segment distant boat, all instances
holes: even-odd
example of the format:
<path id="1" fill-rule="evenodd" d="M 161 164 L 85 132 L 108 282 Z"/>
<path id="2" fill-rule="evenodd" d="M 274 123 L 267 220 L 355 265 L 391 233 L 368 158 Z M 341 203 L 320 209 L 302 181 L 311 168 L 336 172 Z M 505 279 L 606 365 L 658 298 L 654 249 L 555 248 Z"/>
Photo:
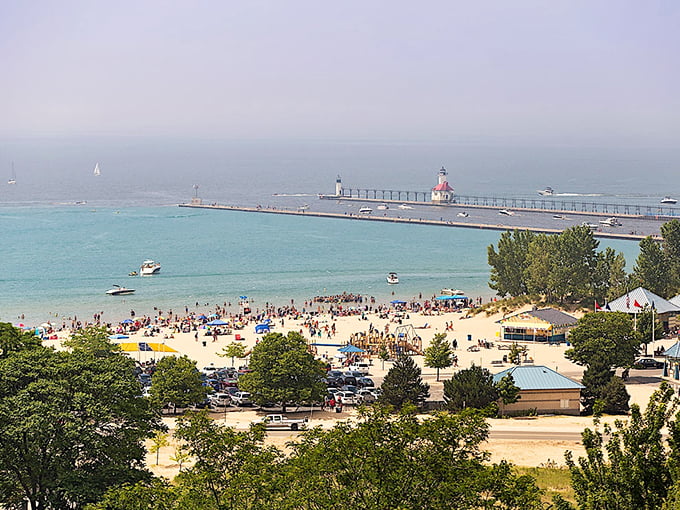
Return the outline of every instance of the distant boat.
<path id="1" fill-rule="evenodd" d="M 101 173 L 98 162 L 95 166 L 93 172 L 94 176 L 100 176 L 101 174 Z"/>
<path id="2" fill-rule="evenodd" d="M 305 211 L 309 209 L 309 205 L 308 204 L 304 204 L 298 207 L 298 211 Z"/>
<path id="3" fill-rule="evenodd" d="M 553 218 L 559 220 L 565 220 L 568 218 L 565 216 L 560 214 L 557 214 L 553 215 Z"/>
<path id="4" fill-rule="evenodd" d="M 504 209 L 499 210 L 499 212 L 500 215 L 513 216 L 515 213 L 513 211 Z"/>
<path id="5" fill-rule="evenodd" d="M 397 273 L 395 272 L 389 272 L 386 279 L 388 284 L 397 284 L 399 283 L 399 279 Z"/>
<path id="6" fill-rule="evenodd" d="M 362 207 L 359 209 L 359 213 L 364 214 L 370 214 L 372 213 L 372 209 L 368 207 Z"/>
<path id="7" fill-rule="evenodd" d="M 591 229 L 592 230 L 594 230 L 598 228 L 598 225 L 593 223 L 583 222 L 582 225 L 587 227 Z"/>
<path id="8" fill-rule="evenodd" d="M 413 207 L 407 204 L 402 204 L 398 206 L 399 209 L 406 210 L 413 209 Z"/>
<path id="9" fill-rule="evenodd" d="M 379 210 L 388 210 L 389 208 L 390 207 L 386 204 L 384 203 L 377 206 L 378 211 Z"/>
<path id="10" fill-rule="evenodd" d="M 470 215 L 468 213 L 463 211 L 463 212 L 456 213 L 458 217 L 466 218 Z"/>
<path id="11" fill-rule="evenodd" d="M 442 289 L 441 290 L 441 294 L 444 295 L 465 295 L 464 291 L 463 291 L 459 289 L 444 288 Z"/>
<path id="12" fill-rule="evenodd" d="M 661 201 L 661 204 L 676 204 L 677 202 L 677 200 L 669 196 L 665 196 Z"/>
<path id="13" fill-rule="evenodd" d="M 152 260 L 145 260 L 142 264 L 140 269 L 140 273 L 142 276 L 146 276 L 155 274 L 161 270 L 161 264 L 156 262 Z"/>
<path id="14" fill-rule="evenodd" d="M 621 226 L 622 225 L 615 217 L 611 217 L 599 221 L 600 224 L 613 227 Z"/>
<path id="15" fill-rule="evenodd" d="M 537 190 L 538 194 L 544 196 L 550 196 L 554 195 L 554 191 L 551 187 L 547 187 L 543 190 Z"/>
<path id="16" fill-rule="evenodd" d="M 11 185 L 16 184 L 16 176 L 14 168 L 14 162 L 12 162 L 12 173 L 10 179 L 8 180 L 8 184 Z"/>
<path id="17" fill-rule="evenodd" d="M 131 289 L 117 285 L 114 285 L 112 289 L 107 290 L 106 293 L 108 295 L 125 295 L 134 293 L 136 291 L 133 289 Z"/>

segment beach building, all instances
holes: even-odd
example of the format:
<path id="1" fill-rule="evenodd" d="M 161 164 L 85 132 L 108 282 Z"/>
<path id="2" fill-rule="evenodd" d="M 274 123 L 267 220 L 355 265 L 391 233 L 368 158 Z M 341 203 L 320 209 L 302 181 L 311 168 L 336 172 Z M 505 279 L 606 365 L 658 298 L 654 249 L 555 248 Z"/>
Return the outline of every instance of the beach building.
<path id="1" fill-rule="evenodd" d="M 520 390 L 520 399 L 515 403 L 506 405 L 500 404 L 500 414 L 523 414 L 535 411 L 538 414 L 556 414 L 579 415 L 581 392 L 583 385 L 544 366 L 514 366 L 494 375 L 493 380 L 495 384 L 508 374 L 512 375 L 515 384 Z"/>
<path id="2" fill-rule="evenodd" d="M 559 310 L 552 308 L 535 309 L 515 314 L 497 321 L 501 326 L 500 336 L 501 340 L 523 342 L 539 342 L 558 343 L 567 341 L 568 331 L 578 323 L 576 318 Z"/>
<path id="3" fill-rule="evenodd" d="M 674 323 L 676 315 L 680 314 L 680 305 L 675 304 L 671 301 L 667 300 L 648 290 L 641 287 L 639 287 L 631 291 L 605 305 L 604 311 L 617 311 L 635 315 L 635 314 L 653 309 L 658 316 L 658 320 L 662 323 L 665 331 L 671 329 Z"/>
<path id="4" fill-rule="evenodd" d="M 439 170 L 438 177 L 438 184 L 432 189 L 431 198 L 432 203 L 437 204 L 447 204 L 453 202 L 454 190 L 449 184 L 447 180 L 447 170 L 443 167 Z"/>

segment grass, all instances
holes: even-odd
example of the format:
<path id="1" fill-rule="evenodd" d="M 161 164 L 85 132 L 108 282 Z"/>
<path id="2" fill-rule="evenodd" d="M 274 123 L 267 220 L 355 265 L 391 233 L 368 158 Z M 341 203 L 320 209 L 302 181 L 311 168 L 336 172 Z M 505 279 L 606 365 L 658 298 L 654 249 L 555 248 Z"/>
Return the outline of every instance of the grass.
<path id="1" fill-rule="evenodd" d="M 515 467 L 517 474 L 522 475 L 526 474 L 532 476 L 536 481 L 537 486 L 544 490 L 542 498 L 543 502 L 548 503 L 552 502 L 553 496 L 558 494 L 568 501 L 574 504 L 576 503 L 574 490 L 571 485 L 571 476 L 569 470 L 564 467 Z"/>

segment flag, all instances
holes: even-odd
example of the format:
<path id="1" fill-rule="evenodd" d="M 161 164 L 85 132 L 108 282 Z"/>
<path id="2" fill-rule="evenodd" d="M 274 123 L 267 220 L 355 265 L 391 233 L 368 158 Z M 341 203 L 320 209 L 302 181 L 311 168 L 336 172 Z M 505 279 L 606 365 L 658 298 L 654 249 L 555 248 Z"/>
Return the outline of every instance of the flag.
<path id="1" fill-rule="evenodd" d="M 628 293 L 626 296 L 626 308 L 629 309 L 630 307 L 630 296 Z"/>
<path id="2" fill-rule="evenodd" d="M 651 309 L 654 310 L 655 310 L 655 304 L 653 300 L 651 304 Z"/>
<path id="3" fill-rule="evenodd" d="M 601 311 L 602 309 L 598 304 L 596 300 L 595 299 L 594 307 L 595 311 Z"/>
<path id="4" fill-rule="evenodd" d="M 611 309 L 609 304 L 608 302 L 605 306 L 605 310 L 610 311 L 611 311 Z"/>
<path id="5" fill-rule="evenodd" d="M 643 308 L 642 305 L 641 305 L 636 301 L 638 300 L 634 300 L 634 306 L 638 308 Z"/>

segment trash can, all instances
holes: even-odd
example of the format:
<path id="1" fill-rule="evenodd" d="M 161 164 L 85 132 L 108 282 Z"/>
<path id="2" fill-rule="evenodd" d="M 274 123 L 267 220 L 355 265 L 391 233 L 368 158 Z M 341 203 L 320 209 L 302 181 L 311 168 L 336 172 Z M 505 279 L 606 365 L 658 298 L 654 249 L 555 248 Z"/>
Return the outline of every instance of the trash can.
<path id="1" fill-rule="evenodd" d="M 202 344 L 204 348 L 205 347 L 207 346 L 207 342 L 204 338 L 204 340 L 202 340 Z"/>
<path id="2" fill-rule="evenodd" d="M 472 341 L 472 334 L 468 334 L 467 336 L 467 340 L 470 341 Z"/>
<path id="3" fill-rule="evenodd" d="M 341 413 L 342 411 L 342 406 L 336 406 L 335 408 L 335 412 L 337 413 Z"/>

